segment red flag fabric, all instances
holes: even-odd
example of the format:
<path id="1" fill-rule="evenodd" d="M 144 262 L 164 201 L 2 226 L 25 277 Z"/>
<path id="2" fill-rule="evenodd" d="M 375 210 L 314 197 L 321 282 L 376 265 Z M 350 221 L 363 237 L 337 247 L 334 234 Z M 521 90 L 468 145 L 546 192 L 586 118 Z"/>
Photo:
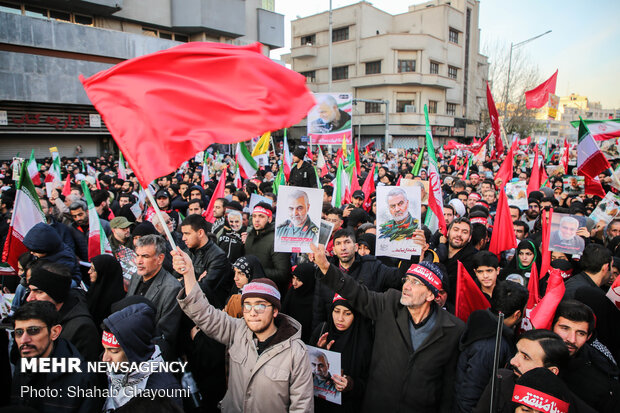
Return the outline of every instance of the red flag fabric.
<path id="1" fill-rule="evenodd" d="M 66 197 L 71 194 L 71 189 L 70 174 L 68 174 L 65 181 L 62 192 L 61 191 L 62 195 Z"/>
<path id="2" fill-rule="evenodd" d="M 528 283 L 528 290 L 529 294 L 528 301 L 526 307 L 527 310 L 533 310 L 540 301 L 539 284 L 539 277 L 536 265 L 536 263 L 533 263 L 531 269 L 530 275 Z"/>
<path id="3" fill-rule="evenodd" d="M 464 266 L 459 260 L 458 263 L 455 310 L 455 315 L 463 321 L 466 322 L 469 316 L 473 311 L 480 310 L 484 310 L 490 308 L 490 303 L 484 295 Z"/>
<path id="4" fill-rule="evenodd" d="M 603 188 L 598 177 L 593 179 L 585 175 L 584 174 L 585 184 L 585 195 L 595 195 L 603 198 L 607 195 Z"/>
<path id="5" fill-rule="evenodd" d="M 499 197 L 495 218 L 495 222 L 488 250 L 500 257 L 501 252 L 517 247 L 513 224 L 511 217 L 504 185 L 502 185 Z"/>
<path id="6" fill-rule="evenodd" d="M 98 178 L 94 178 L 96 179 L 96 187 L 99 191 L 101 189 L 100 180 L 99 182 Z"/>
<path id="7" fill-rule="evenodd" d="M 534 191 L 538 191 L 541 186 L 540 166 L 539 157 L 539 149 L 537 144 L 535 147 L 533 163 L 532 162 L 531 172 L 527 188 L 527 195 Z"/>
<path id="8" fill-rule="evenodd" d="M 526 102 L 526 109 L 540 108 L 544 106 L 548 103 L 549 98 L 549 94 L 555 94 L 558 70 L 547 80 L 533 89 L 525 92 Z"/>
<path id="9" fill-rule="evenodd" d="M 208 206 L 206 212 L 205 220 L 212 223 L 216 220 L 215 219 L 213 213 L 215 201 L 219 198 L 224 198 L 224 190 L 226 185 L 227 165 L 222 171 L 219 182 L 218 183 L 211 198 Z"/>
<path id="10" fill-rule="evenodd" d="M 375 192 L 374 174 L 375 168 L 376 163 L 374 163 L 369 171 L 364 183 L 363 182 L 362 190 L 364 193 L 365 197 L 363 205 L 364 210 L 370 211 L 372 204 L 371 198 L 371 194 Z"/>
<path id="11" fill-rule="evenodd" d="M 544 277 L 550 268 L 551 257 L 551 253 L 549 249 L 551 228 L 551 222 L 553 211 L 551 208 L 547 213 L 544 209 L 541 213 L 542 215 L 542 231 L 541 254 L 541 263 L 540 274 L 539 278 Z"/>
<path id="12" fill-rule="evenodd" d="M 564 145 L 564 149 L 565 151 L 562 159 L 562 163 L 564 170 L 564 174 L 568 174 L 568 167 L 570 151 L 570 147 L 568 143 L 567 138 L 565 138 Z"/>
<path id="13" fill-rule="evenodd" d="M 492 96 L 488 82 L 487 83 L 487 102 L 491 125 L 493 134 L 495 138 L 495 147 L 496 153 L 499 157 L 504 151 L 503 144 L 501 138 L 499 120 L 499 116 Z"/>
<path id="14" fill-rule="evenodd" d="M 560 273 L 556 271 L 551 271 L 549 277 L 547 290 L 545 295 L 531 312 L 529 318 L 534 328 L 539 329 L 551 329 L 555 313 L 558 305 L 562 299 L 565 293 L 565 285 Z"/>
<path id="15" fill-rule="evenodd" d="M 213 143 L 229 144 L 247 140 L 268 131 L 277 130 L 293 125 L 306 116 L 310 108 L 315 105 L 314 97 L 307 88 L 305 77 L 272 61 L 260 52 L 262 47 L 258 42 L 244 47 L 221 43 L 189 42 L 169 49 L 128 60 L 88 78 L 79 76 L 89 98 L 105 121 L 106 125 L 142 186 L 146 187 L 155 178 L 169 173 L 193 155 Z"/>
<path id="16" fill-rule="evenodd" d="M 352 173 L 350 191 L 352 195 L 356 190 L 361 190 L 361 188 L 359 184 L 359 176 L 358 176 L 356 168 L 352 168 Z"/>
<path id="17" fill-rule="evenodd" d="M 617 277 L 615 281 L 614 281 L 607 294 L 606 295 L 615 306 L 620 310 L 620 277 Z"/>
<path id="18" fill-rule="evenodd" d="M 539 163 L 539 169 L 540 183 L 541 188 L 543 186 L 551 187 L 551 183 L 550 183 L 548 175 L 547 175 L 544 163 L 544 159 L 543 161 Z"/>
<path id="19" fill-rule="evenodd" d="M 514 152 L 517 146 L 517 142 L 515 141 L 512 146 L 510 150 L 509 150 L 496 175 L 495 180 L 501 179 L 502 183 L 502 186 L 511 180 L 513 175 L 513 162 Z"/>
<path id="20" fill-rule="evenodd" d="M 397 178 L 396 186 L 400 186 L 401 182 L 402 175 L 399 175 L 398 180 Z"/>
<path id="21" fill-rule="evenodd" d="M 355 144 L 354 153 L 356 165 L 357 173 L 358 177 L 361 173 L 361 164 L 359 155 L 359 151 L 357 141 Z"/>

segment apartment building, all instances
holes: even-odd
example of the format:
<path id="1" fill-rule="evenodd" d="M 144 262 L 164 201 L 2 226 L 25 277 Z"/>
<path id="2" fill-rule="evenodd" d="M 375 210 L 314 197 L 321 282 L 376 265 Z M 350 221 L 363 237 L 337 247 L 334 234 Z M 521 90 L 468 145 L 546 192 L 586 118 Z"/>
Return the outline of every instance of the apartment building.
<path id="1" fill-rule="evenodd" d="M 284 16 L 274 12 L 274 0 L 63 0 L 7 1 L 1 0 L 0 6 L 0 159 L 9 159 L 18 152 L 24 153 L 24 148 L 34 148 L 37 157 L 49 156 L 49 146 L 58 146 L 61 156 L 72 156 L 76 145 L 82 145 L 84 156 L 95 156 L 115 150 L 115 145 L 103 122 L 88 99 L 78 79 L 80 74 L 87 77 L 127 59 L 169 48 L 188 41 L 210 41 L 241 45 L 259 41 L 264 45 L 263 51 L 267 56 L 271 49 L 284 47 Z"/>
<path id="2" fill-rule="evenodd" d="M 480 111 L 486 107 L 486 82 L 488 75 L 488 62 L 486 57 L 480 54 L 479 0 L 436 0 L 410 6 L 407 12 L 393 15 L 383 11 L 365 1 L 332 10 L 332 92 L 351 92 L 355 99 L 389 101 L 389 142 L 384 142 L 386 104 L 358 101 L 353 108 L 354 137 L 360 137 L 362 145 L 374 139 L 380 146 L 409 148 L 418 146 L 425 134 L 423 105 L 428 105 L 430 123 L 437 144 L 451 139 L 464 140 L 480 135 Z M 324 12 L 292 21 L 291 34 L 291 53 L 283 56 L 292 69 L 306 76 L 309 88 L 315 92 L 327 92 L 329 88 L 329 12 Z M 293 130 L 293 135 L 306 135 L 302 124 Z"/>

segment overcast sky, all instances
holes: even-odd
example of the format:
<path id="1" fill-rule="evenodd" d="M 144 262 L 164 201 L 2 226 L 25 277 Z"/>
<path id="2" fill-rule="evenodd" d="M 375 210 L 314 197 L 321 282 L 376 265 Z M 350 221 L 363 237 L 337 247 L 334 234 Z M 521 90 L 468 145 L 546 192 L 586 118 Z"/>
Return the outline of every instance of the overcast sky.
<path id="1" fill-rule="evenodd" d="M 523 51 L 528 53 L 533 63 L 538 65 L 542 79 L 551 76 L 555 70 L 559 69 L 556 93 L 560 95 L 575 93 L 587 96 L 594 101 L 600 101 L 604 108 L 620 108 L 620 83 L 618 77 L 620 70 L 620 0 L 481 0 L 480 8 L 481 47 L 495 41 L 503 42 L 507 45 L 520 42 L 551 29 L 551 33 L 522 47 Z M 272 52 L 272 57 L 276 58 L 290 50 L 290 22 L 298 16 L 304 17 L 328 10 L 330 0 L 276 0 L 276 12 L 285 14 L 285 39 L 286 47 Z M 410 5 L 424 2 L 415 0 L 376 0 L 371 2 L 375 7 L 393 14 L 405 13 Z M 333 9 L 358 2 L 353 0 L 333 0 Z"/>

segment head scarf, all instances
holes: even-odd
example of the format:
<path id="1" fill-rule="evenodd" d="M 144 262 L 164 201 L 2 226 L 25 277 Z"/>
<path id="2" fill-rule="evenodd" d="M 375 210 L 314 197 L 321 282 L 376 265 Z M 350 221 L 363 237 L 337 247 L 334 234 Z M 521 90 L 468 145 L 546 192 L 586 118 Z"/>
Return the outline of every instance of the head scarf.
<path id="1" fill-rule="evenodd" d="M 528 239 L 523 239 L 519 244 L 516 250 L 515 255 L 517 266 L 520 270 L 531 271 L 532 264 L 537 260 L 538 256 L 537 249 L 532 241 Z M 534 253 L 534 257 L 532 261 L 529 266 L 523 266 L 518 256 L 520 251 L 524 249 L 528 249 Z"/>
<path id="2" fill-rule="evenodd" d="M 123 274 L 121 266 L 113 255 L 103 254 L 92 257 L 91 262 L 97 273 L 97 277 L 96 282 L 92 283 L 86 295 L 88 309 L 95 321 L 95 325 L 100 326 L 103 320 L 111 314 L 111 304 L 121 300 L 125 295 L 123 283 Z"/>

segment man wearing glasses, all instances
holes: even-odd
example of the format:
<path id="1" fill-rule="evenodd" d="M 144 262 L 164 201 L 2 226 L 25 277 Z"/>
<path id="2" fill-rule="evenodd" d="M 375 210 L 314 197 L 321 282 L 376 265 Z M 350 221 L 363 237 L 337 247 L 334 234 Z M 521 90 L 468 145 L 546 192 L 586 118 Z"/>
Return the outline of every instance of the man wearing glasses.
<path id="1" fill-rule="evenodd" d="M 79 395 L 75 390 L 79 389 L 83 392 L 93 388 L 95 384 L 95 378 L 93 373 L 88 373 L 86 364 L 75 347 L 67 341 L 59 337 L 62 330 L 59 320 L 59 315 L 52 303 L 45 301 L 35 301 L 26 303 L 15 312 L 13 321 L 15 342 L 21 357 L 24 361 L 35 358 L 68 359 L 79 360 L 79 366 L 81 373 L 68 371 L 62 372 L 59 367 L 56 371 L 50 367 L 55 365 L 51 362 L 47 365 L 52 369 L 50 373 L 30 370 L 22 370 L 24 363 L 18 361 L 13 378 L 13 384 L 11 396 L 11 405 L 31 407 L 40 412 L 93 412 L 101 410 L 103 400 L 93 397 L 87 398 Z M 69 364 L 70 360 L 66 360 L 65 366 Z M 76 394 L 71 397 L 71 391 Z"/>
<path id="2" fill-rule="evenodd" d="M 197 284 L 192 259 L 178 247 L 173 253 L 173 265 L 176 272 L 183 275 L 185 285 L 177 297 L 180 307 L 196 325 L 201 330 L 208 336 L 227 346 L 230 359 L 228 389 L 221 403 L 222 412 L 286 412 L 293 411 L 304 412 L 313 411 L 313 383 L 311 367 L 306 348 L 301 339 L 301 325 L 290 317 L 280 313 L 280 294 L 274 282 L 266 278 L 256 279 L 245 285 L 242 292 L 243 319 L 233 318 L 211 305 Z"/>

